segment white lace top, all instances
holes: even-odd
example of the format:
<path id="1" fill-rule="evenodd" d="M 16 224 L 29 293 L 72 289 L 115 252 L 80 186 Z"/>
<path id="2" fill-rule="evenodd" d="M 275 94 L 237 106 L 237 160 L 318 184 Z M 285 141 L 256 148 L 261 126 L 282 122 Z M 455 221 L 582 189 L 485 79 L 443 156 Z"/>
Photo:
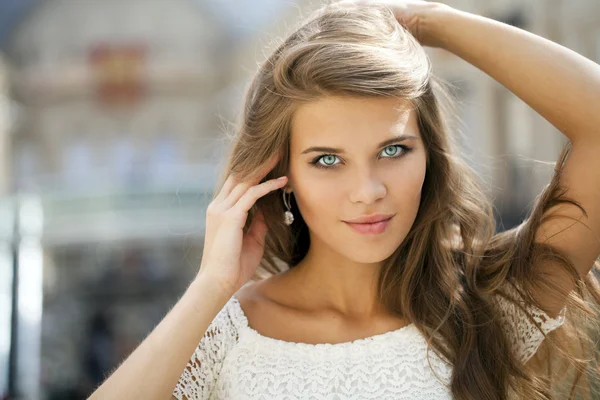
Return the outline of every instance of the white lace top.
<path id="1" fill-rule="evenodd" d="M 304 399 L 408 399 L 414 400 L 435 399 L 452 399 L 448 386 L 453 367 L 443 360 L 430 348 L 429 361 L 426 354 L 427 344 L 425 338 L 413 324 L 385 333 L 349 342 L 333 344 L 313 344 L 289 342 L 264 336 L 251 328 L 237 298 L 233 296 L 215 318 L 187 364 L 172 394 L 178 399 L 259 399 L 263 400 Z M 520 308 L 497 295 L 501 319 L 512 340 L 513 347 L 523 361 L 529 360 L 545 338 Z M 528 307 L 543 332 L 548 333 L 564 323 L 565 309 L 554 320 L 539 308 Z"/>

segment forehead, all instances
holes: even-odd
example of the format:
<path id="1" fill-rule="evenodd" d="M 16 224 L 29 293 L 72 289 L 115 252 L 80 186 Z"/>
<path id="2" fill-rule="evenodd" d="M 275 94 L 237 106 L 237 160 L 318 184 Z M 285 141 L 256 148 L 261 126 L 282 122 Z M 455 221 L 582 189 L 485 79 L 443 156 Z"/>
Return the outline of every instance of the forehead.
<path id="1" fill-rule="evenodd" d="M 334 144 L 342 140 L 346 141 L 351 140 L 357 141 L 378 142 L 405 133 L 420 137 L 416 115 L 416 111 L 409 101 L 390 97 L 363 98 L 351 97 L 335 97 L 331 96 L 300 105 L 294 114 L 291 126 L 292 134 L 292 145 L 317 144 Z"/>

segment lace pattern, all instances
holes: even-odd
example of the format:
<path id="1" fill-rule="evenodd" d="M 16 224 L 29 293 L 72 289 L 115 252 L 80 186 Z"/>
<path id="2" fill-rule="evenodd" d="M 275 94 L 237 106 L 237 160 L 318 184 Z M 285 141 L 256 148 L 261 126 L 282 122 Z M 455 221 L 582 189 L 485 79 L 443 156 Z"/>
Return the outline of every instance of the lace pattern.
<path id="1" fill-rule="evenodd" d="M 517 305 L 501 296 L 497 295 L 494 299 L 500 313 L 500 320 L 507 336 L 511 342 L 513 350 L 519 359 L 523 362 L 528 361 L 536 352 L 545 338 L 545 335 L 558 328 L 564 323 L 565 317 L 566 307 L 564 307 L 556 318 L 551 318 L 547 313 L 531 304 L 527 305 L 521 299 L 520 303 L 531 315 L 536 324 L 534 324 L 523 310 Z M 521 298 L 518 292 L 509 284 L 505 284 L 504 288 L 508 295 L 517 300 Z M 537 323 L 541 329 L 536 328 Z"/>
<path id="2" fill-rule="evenodd" d="M 411 324 L 397 330 L 349 342 L 333 344 L 312 344 L 288 342 L 264 336 L 250 327 L 238 300 L 234 295 L 216 317 L 204 337 L 192 355 L 172 395 L 179 399 L 407 399 L 452 399 L 448 386 L 453 368 L 430 348 L 427 359 L 427 342 L 415 326 Z M 560 326 L 564 321 L 564 308 L 559 317 L 552 319 L 540 309 L 528 308 L 534 319 L 540 326 L 542 332 L 532 323 L 523 311 L 509 301 L 498 296 L 497 303 L 501 320 L 519 357 L 524 361 L 528 360 L 540 346 L 546 334 Z"/>
<path id="3" fill-rule="evenodd" d="M 232 317 L 240 318 L 232 310 L 232 301 L 231 299 L 212 321 L 207 331 L 196 348 L 184 370 L 173 392 L 173 396 L 179 399 L 209 399 L 214 383 L 218 380 L 223 361 L 228 352 L 235 346 L 238 340 L 238 327 Z"/>

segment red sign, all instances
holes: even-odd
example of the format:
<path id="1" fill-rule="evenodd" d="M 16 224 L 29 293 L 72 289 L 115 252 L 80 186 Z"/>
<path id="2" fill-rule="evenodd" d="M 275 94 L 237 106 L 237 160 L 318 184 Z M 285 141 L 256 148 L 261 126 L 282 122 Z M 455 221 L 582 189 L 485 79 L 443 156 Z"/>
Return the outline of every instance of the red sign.
<path id="1" fill-rule="evenodd" d="M 136 102 L 144 94 L 143 69 L 145 65 L 146 57 L 146 52 L 144 46 L 138 45 L 116 45 L 103 44 L 95 46 L 90 52 L 89 59 L 93 71 L 97 94 L 102 103 L 110 105 L 115 105 L 130 104 Z"/>

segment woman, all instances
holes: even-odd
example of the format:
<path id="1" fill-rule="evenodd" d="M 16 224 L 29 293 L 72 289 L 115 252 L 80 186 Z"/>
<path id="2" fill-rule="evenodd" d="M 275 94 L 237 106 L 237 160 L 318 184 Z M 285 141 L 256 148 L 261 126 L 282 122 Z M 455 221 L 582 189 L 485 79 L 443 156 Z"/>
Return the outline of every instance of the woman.
<path id="1" fill-rule="evenodd" d="M 163 321 L 95 393 L 92 398 L 321 399 L 461 399 L 552 398 L 552 382 L 565 375 L 581 389 L 592 348 L 584 322 L 598 323 L 594 308 L 600 301 L 599 283 L 592 270 L 600 253 L 600 112 L 600 67 L 570 50 L 519 29 L 437 3 L 398 0 L 385 2 L 346 1 L 326 6 L 307 19 L 263 64 L 248 91 L 243 117 L 221 185 L 208 208 L 204 254 L 198 276 Z M 435 46 L 451 51 L 495 78 L 543 116 L 571 140 L 559 159 L 553 179 L 538 199 L 530 216 L 516 228 L 496 235 L 490 201 L 485 198 L 469 168 L 454 154 L 446 92 L 431 73 L 431 66 L 422 46 Z M 259 266 L 271 276 L 247 285 Z"/>

